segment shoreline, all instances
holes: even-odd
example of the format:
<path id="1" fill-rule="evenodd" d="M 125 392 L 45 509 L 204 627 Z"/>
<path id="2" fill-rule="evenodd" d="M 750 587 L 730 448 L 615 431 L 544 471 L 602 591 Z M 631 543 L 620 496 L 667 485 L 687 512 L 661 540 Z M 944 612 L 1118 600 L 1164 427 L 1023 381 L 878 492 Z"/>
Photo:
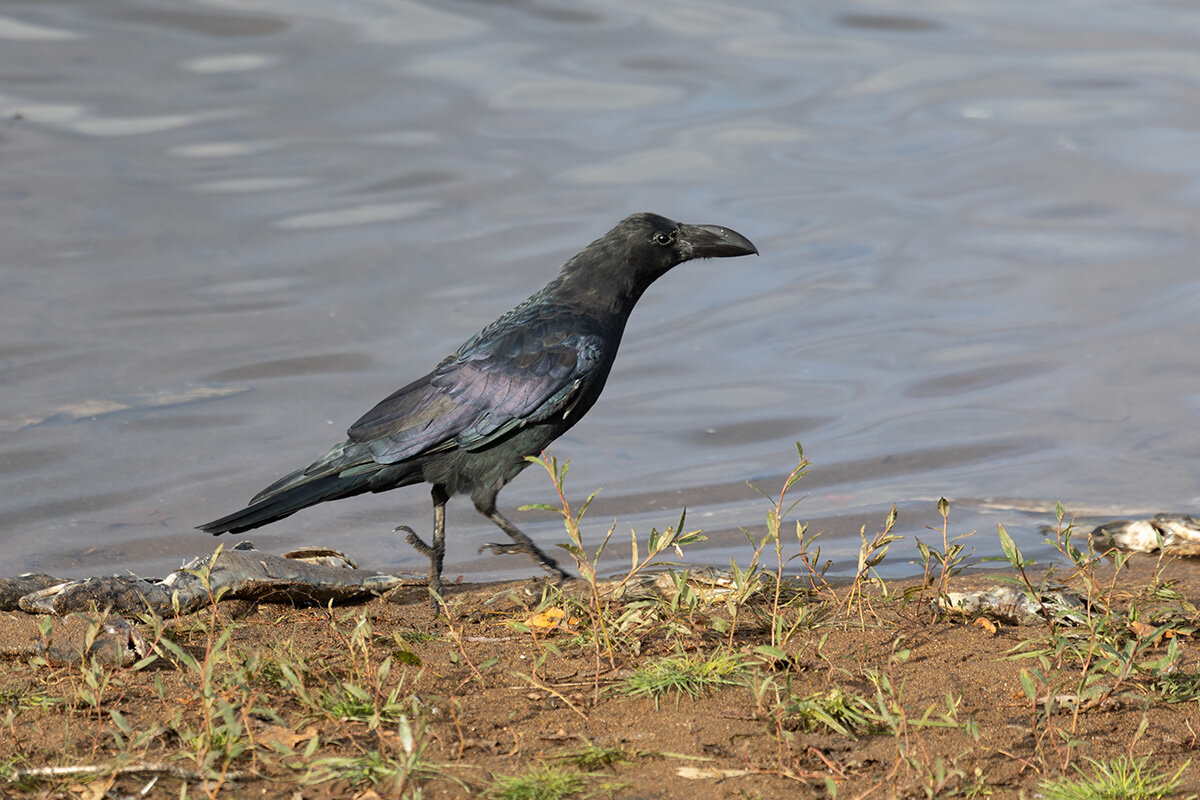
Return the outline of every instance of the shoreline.
<path id="1" fill-rule="evenodd" d="M 1122 565 L 1093 564 L 1069 581 L 1089 603 L 1082 623 L 1012 624 L 936 610 L 933 597 L 1019 575 L 958 575 L 927 587 L 919 581 L 873 581 L 798 590 L 761 572 L 757 582 L 719 591 L 664 579 L 681 591 L 601 596 L 602 583 L 573 579 L 559 591 L 540 580 L 458 585 L 449 590 L 449 617 L 434 617 L 421 586 L 407 586 L 363 604 L 302 608 L 235 600 L 209 605 L 190 615 L 132 619 L 150 654 L 125 668 L 97 662 L 49 665 L 43 657 L 8 658 L 0 671 L 0 786 L 23 797 L 57 797 L 146 796 L 308 798 L 593 796 L 670 798 L 768 796 L 1013 796 L 1047 790 L 1044 783 L 1127 753 L 1152 777 L 1175 777 L 1183 797 L 1200 787 L 1200 766 L 1190 763 L 1200 729 L 1200 650 L 1195 639 L 1200 586 L 1188 563 L 1137 556 Z M 557 795 L 519 794 L 529 781 Z"/>

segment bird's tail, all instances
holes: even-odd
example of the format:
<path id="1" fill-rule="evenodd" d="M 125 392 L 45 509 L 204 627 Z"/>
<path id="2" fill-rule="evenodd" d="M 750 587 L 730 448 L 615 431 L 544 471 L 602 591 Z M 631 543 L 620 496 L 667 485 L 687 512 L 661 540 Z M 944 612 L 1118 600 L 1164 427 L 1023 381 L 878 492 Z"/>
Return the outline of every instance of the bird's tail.
<path id="1" fill-rule="evenodd" d="M 259 527 L 289 516 L 307 507 L 326 501 L 348 497 L 372 490 L 372 479 L 382 467 L 370 460 L 363 462 L 345 452 L 345 445 L 339 445 L 324 457 L 309 466 L 285 476 L 255 496 L 247 507 L 216 520 L 200 525 L 199 529 L 216 535 L 227 532 L 237 533 Z"/>

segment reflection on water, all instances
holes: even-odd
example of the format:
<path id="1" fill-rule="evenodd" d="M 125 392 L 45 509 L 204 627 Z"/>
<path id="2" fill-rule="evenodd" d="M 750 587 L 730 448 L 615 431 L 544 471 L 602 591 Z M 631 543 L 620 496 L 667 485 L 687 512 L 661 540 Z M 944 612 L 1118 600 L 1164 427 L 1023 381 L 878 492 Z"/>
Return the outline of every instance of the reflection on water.
<path id="1" fill-rule="evenodd" d="M 912 538 L 940 525 L 935 498 L 956 497 L 950 522 L 984 555 L 998 552 L 994 526 L 1002 521 L 1033 555 L 1055 499 L 1080 512 L 1195 511 L 1199 400 L 1200 279 L 1196 278 L 1199 64 L 1189 12 L 1166 2 L 1103 6 L 998 0 L 932 6 L 757 3 L 517 3 L 237 0 L 161 4 L 114 2 L 10 3 L 0 10 L 0 234 L 0 570 L 163 572 L 214 542 L 190 527 L 234 509 L 276 477 L 321 455 L 366 408 L 431 366 L 477 329 L 543 284 L 563 260 L 633 210 L 732 226 L 760 245 L 760 259 L 690 263 L 657 283 L 637 309 L 604 399 L 555 449 L 574 459 L 569 485 L 579 495 L 605 487 L 590 513 L 594 533 L 673 524 L 681 507 L 711 538 L 692 557 L 717 566 L 745 552 L 742 529 L 760 531 L 765 505 L 746 482 L 774 491 L 792 465 L 797 439 L 815 463 L 798 510 L 843 572 L 852 568 L 861 526 L 874 527 L 897 502 L 908 547 L 893 547 L 893 571 L 908 571 Z M 319 507 L 252 534 L 259 548 L 331 542 L 380 567 L 422 570 L 419 557 L 387 531 L 400 522 L 428 526 L 429 498 L 417 488 Z M 527 574 L 529 565 L 474 553 L 491 529 L 463 502 L 451 505 L 449 570 L 477 578 Z M 529 470 L 500 497 L 507 508 L 549 499 L 548 480 Z M 526 513 L 528 529 L 545 542 L 562 535 L 554 518 Z"/>

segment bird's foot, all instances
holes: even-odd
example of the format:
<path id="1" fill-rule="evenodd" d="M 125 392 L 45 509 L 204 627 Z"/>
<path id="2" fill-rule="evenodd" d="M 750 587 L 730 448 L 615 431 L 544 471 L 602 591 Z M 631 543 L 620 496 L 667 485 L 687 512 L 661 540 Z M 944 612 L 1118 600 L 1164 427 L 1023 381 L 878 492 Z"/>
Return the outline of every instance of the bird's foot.
<path id="1" fill-rule="evenodd" d="M 431 558 L 434 554 L 434 548 L 426 543 L 419 536 L 412 528 L 406 525 L 400 525 L 395 528 L 393 532 L 406 532 L 406 541 L 421 554 Z"/>
<path id="2" fill-rule="evenodd" d="M 447 608 L 443 600 L 444 588 L 440 574 L 440 557 L 436 566 L 431 571 L 431 576 L 428 585 L 431 602 L 431 610 L 435 615 L 448 614 Z M 395 527 L 394 532 L 406 532 L 406 541 L 420 553 L 432 559 L 436 556 L 435 548 L 428 544 L 410 527 L 405 524 Z"/>
<path id="3" fill-rule="evenodd" d="M 569 573 L 562 569 L 558 564 L 539 549 L 519 542 L 510 543 L 486 543 L 480 547 L 479 552 L 487 550 L 497 555 L 514 554 L 528 554 L 538 561 L 541 567 L 552 575 L 556 582 L 564 581 L 570 577 Z"/>

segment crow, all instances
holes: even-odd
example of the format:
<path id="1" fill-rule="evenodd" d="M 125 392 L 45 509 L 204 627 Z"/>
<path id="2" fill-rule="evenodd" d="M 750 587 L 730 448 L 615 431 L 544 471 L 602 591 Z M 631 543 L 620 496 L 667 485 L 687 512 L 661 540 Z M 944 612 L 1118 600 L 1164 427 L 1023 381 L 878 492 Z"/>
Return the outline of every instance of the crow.
<path id="1" fill-rule="evenodd" d="M 597 400 L 610 372 L 631 310 L 650 284 L 675 266 L 692 259 L 758 254 L 755 246 L 741 234 L 720 226 L 682 224 L 652 213 L 633 214 L 565 263 L 559 274 L 542 289 L 480 331 L 428 373 L 388 396 L 349 427 L 347 440 L 310 465 L 289 474 L 259 492 L 244 509 L 198 527 L 213 534 L 236 533 L 266 525 L 321 502 L 421 483 L 431 484 L 434 513 L 432 541 L 428 544 L 406 525 L 409 544 L 431 560 L 428 585 L 436 608 L 441 601 L 446 503 L 454 494 L 469 493 L 476 509 L 510 536 L 512 545 L 484 545 L 499 553 L 524 552 L 561 579 L 568 575 L 523 532 L 495 508 L 498 492 L 552 442 L 578 422 Z"/>

